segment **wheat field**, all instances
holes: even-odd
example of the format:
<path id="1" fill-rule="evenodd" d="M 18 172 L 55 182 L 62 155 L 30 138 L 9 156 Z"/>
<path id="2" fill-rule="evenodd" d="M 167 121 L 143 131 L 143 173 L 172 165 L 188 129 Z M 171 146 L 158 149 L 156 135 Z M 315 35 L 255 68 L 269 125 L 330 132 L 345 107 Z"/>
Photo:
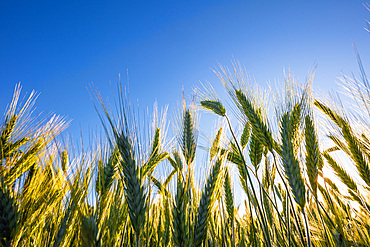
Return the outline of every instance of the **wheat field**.
<path id="1" fill-rule="evenodd" d="M 357 103 L 358 110 L 316 96 L 312 89 L 313 76 L 301 85 L 288 75 L 283 90 L 267 100 L 270 94 L 253 86 L 238 65 L 230 71 L 222 67 L 217 75 L 230 98 L 220 100 L 214 91 L 204 93 L 192 104 L 184 103 L 178 114 L 177 131 L 173 137 L 165 138 L 164 114 L 154 114 L 153 121 L 143 126 L 137 126 L 137 118 L 124 95 L 122 85 L 118 85 L 118 114 L 114 114 L 99 92 L 95 91 L 95 105 L 106 133 L 106 141 L 88 152 L 76 152 L 71 145 L 61 142 L 59 136 L 67 127 L 69 121 L 58 116 L 42 119 L 34 117 L 32 112 L 36 97 L 33 92 L 25 103 L 19 104 L 20 86 L 16 87 L 13 99 L 1 123 L 0 142 L 1 157 L 0 174 L 0 245 L 5 246 L 219 246 L 370 246 L 370 133 L 369 119 L 370 88 L 364 73 L 363 80 L 347 78 L 346 87 L 352 100 Z M 211 144 L 207 149 L 208 161 L 197 158 L 198 134 L 197 117 L 204 110 L 211 112 L 220 119 L 220 126 L 215 126 Z M 199 179 L 196 173 L 202 167 L 204 179 Z M 231 109 L 226 109 L 224 103 L 228 99 L 232 104 Z M 239 187 L 245 199 L 240 202 L 241 195 L 235 193 Z"/>

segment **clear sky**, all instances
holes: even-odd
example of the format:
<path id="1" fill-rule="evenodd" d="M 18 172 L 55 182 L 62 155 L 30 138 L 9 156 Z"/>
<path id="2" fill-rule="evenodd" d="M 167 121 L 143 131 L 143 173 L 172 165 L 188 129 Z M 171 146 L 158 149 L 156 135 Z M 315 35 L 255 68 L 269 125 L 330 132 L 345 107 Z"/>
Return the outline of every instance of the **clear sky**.
<path id="1" fill-rule="evenodd" d="M 138 99 L 142 107 L 150 107 L 156 99 L 161 107 L 169 103 L 170 114 L 180 99 L 182 86 L 187 94 L 202 82 L 209 81 L 218 89 L 219 83 L 212 71 L 219 63 L 229 66 L 234 58 L 240 61 L 259 84 L 266 85 L 268 81 L 282 80 L 284 71 L 289 69 L 302 81 L 311 67 L 317 65 L 315 86 L 326 91 L 335 89 L 335 83 L 342 72 L 359 74 L 352 42 L 356 44 L 366 69 L 369 65 L 370 45 L 369 33 L 364 30 L 367 26 L 365 18 L 370 19 L 370 13 L 359 0 L 313 1 L 246 1 L 93 1 L 15 1 L 2 1 L 0 9 L 0 106 L 3 110 L 10 101 L 15 84 L 19 82 L 23 85 L 23 93 L 35 90 L 41 93 L 37 103 L 37 112 L 54 112 L 73 120 L 68 132 L 77 134 L 81 127 L 85 132 L 89 129 L 97 129 L 100 123 L 89 96 L 87 88 L 92 81 L 104 96 L 112 96 L 110 83 L 116 84 L 120 72 L 124 82 L 128 70 L 131 101 Z"/>

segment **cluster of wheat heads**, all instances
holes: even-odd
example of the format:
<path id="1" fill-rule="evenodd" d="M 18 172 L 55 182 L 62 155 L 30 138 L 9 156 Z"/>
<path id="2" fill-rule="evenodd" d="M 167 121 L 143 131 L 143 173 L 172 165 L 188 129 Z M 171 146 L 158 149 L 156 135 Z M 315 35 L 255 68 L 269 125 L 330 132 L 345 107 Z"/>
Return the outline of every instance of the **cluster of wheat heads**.
<path id="1" fill-rule="evenodd" d="M 2 122 L 0 132 L 0 245 L 7 246 L 370 246 L 370 144 L 366 130 L 355 127 L 349 117 L 320 100 L 312 97 L 310 82 L 300 88 L 288 77 L 284 92 L 271 104 L 257 89 L 247 86 L 249 82 L 238 67 L 231 73 L 224 69 L 218 75 L 232 99 L 234 107 L 227 111 L 222 102 L 214 93 L 206 94 L 198 104 L 184 105 L 180 111 L 176 136 L 170 142 L 165 138 L 166 124 L 157 113 L 153 115 L 153 125 L 144 120 L 142 125 L 124 96 L 122 88 L 118 86 L 117 112 L 113 112 L 97 93 L 97 106 L 107 137 L 107 143 L 86 154 L 64 146 L 56 136 L 68 125 L 63 118 L 56 117 L 37 122 L 31 115 L 35 98 L 34 94 L 23 104 L 19 104 L 20 87 L 16 88 L 14 98 Z M 224 125 L 216 130 L 209 148 L 208 160 L 197 159 L 198 131 L 197 111 L 199 107 L 209 110 L 224 120 Z M 321 112 L 327 119 L 329 134 L 323 137 L 317 116 Z M 200 166 L 205 173 L 202 180 L 195 173 Z M 367 103 L 366 94 L 364 90 L 360 101 Z M 269 107 L 275 109 L 275 114 L 266 112 Z M 329 148 L 321 142 L 330 140 Z"/>

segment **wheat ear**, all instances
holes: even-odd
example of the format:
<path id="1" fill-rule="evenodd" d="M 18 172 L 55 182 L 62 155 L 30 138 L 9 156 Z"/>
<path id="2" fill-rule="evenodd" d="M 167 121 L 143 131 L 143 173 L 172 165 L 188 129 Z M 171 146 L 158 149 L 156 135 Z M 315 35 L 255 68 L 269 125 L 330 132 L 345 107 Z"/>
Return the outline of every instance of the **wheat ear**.
<path id="1" fill-rule="evenodd" d="M 122 158 L 121 165 L 124 177 L 125 189 L 125 194 L 129 210 L 128 211 L 130 218 L 132 226 L 135 232 L 137 247 L 140 243 L 141 234 L 145 223 L 146 201 L 146 196 L 140 175 L 140 170 L 135 161 L 131 144 L 127 136 L 123 132 L 118 136 L 116 136 L 117 145 L 120 152 Z"/>
<path id="2" fill-rule="evenodd" d="M 17 228 L 18 221 L 17 212 L 17 208 L 15 198 L 11 195 L 9 187 L 5 184 L 3 178 L 1 178 L 0 185 L 0 233 L 1 239 L 0 237 L 0 242 L 4 246 L 10 246 Z"/>
<path id="3" fill-rule="evenodd" d="M 282 118 L 281 123 L 281 128 L 282 150 L 282 156 L 283 164 L 286 176 L 292 191 L 295 200 L 302 209 L 304 208 L 306 202 L 305 193 L 305 187 L 300 167 L 297 158 L 295 157 L 293 145 L 291 137 L 292 137 L 292 127 L 290 124 L 290 117 L 288 113 L 285 113 Z"/>
<path id="4" fill-rule="evenodd" d="M 357 186 L 356 184 L 346 171 L 328 154 L 330 153 L 323 153 L 323 155 L 336 174 L 345 185 L 350 189 L 354 191 L 357 191 Z"/>
<path id="5" fill-rule="evenodd" d="M 312 121 L 309 115 L 307 115 L 305 119 L 305 132 L 306 154 L 306 162 L 307 172 L 313 193 L 316 198 L 317 196 L 317 183 L 318 175 L 319 171 L 321 171 L 323 166 L 323 162 L 321 154 L 319 148 L 315 129 Z"/>
<path id="6" fill-rule="evenodd" d="M 242 111 L 251 123 L 252 127 L 255 131 L 255 133 L 260 141 L 270 150 L 268 151 L 272 151 L 273 147 L 273 140 L 271 132 L 268 130 L 267 126 L 263 120 L 259 110 L 257 110 L 250 100 L 248 100 L 244 93 L 240 90 L 235 90 L 235 94 L 237 98 L 239 105 Z"/>
<path id="7" fill-rule="evenodd" d="M 194 238 L 193 242 L 194 246 L 200 246 L 206 238 L 207 230 L 207 225 L 209 221 L 210 214 L 214 204 L 215 200 L 214 195 L 219 188 L 220 184 L 219 179 L 222 165 L 225 159 L 221 158 L 216 161 L 208 178 L 205 186 L 203 190 L 198 209 L 197 214 L 194 231 Z"/>

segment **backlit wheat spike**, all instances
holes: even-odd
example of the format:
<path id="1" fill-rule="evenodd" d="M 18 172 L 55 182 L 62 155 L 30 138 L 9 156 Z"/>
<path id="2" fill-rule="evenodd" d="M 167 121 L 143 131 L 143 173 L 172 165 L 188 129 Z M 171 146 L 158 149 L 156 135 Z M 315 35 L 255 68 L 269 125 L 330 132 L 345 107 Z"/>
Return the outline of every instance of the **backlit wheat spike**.
<path id="1" fill-rule="evenodd" d="M 212 160 L 213 158 L 217 153 L 219 149 L 219 146 L 223 129 L 224 128 L 220 127 L 212 144 L 212 146 L 210 150 L 210 159 Z"/>
<path id="2" fill-rule="evenodd" d="M 298 129 L 302 118 L 302 104 L 300 103 L 296 103 L 293 108 L 290 114 L 291 128 L 295 131 Z M 293 133 L 295 134 L 297 133 Z"/>
<path id="3" fill-rule="evenodd" d="M 30 140 L 29 138 L 25 137 L 18 140 L 13 143 L 7 143 L 5 146 L 5 147 L 2 152 L 3 152 L 3 154 L 4 158 L 8 158 L 12 156 L 17 152 L 20 152 L 20 148 L 24 145 L 27 144 Z"/>
<path id="4" fill-rule="evenodd" d="M 345 185 L 349 188 L 354 191 L 357 191 L 357 185 L 344 169 L 327 153 L 323 153 L 323 155 L 336 174 Z"/>
<path id="5" fill-rule="evenodd" d="M 0 243 L 4 246 L 12 246 L 13 238 L 17 227 L 18 221 L 18 215 L 16 202 L 15 198 L 11 195 L 10 190 L 1 177 L 0 186 L 0 234 L 1 238 L 0 239 Z"/>
<path id="6" fill-rule="evenodd" d="M 240 141 L 242 148 L 244 149 L 247 144 L 248 143 L 251 132 L 251 127 L 249 122 L 246 122 L 244 125 L 243 131 L 241 136 Z"/>
<path id="7" fill-rule="evenodd" d="M 187 206 L 187 202 L 188 196 L 187 198 L 186 188 L 183 187 L 184 185 L 181 179 L 181 176 L 178 176 L 177 183 L 177 191 L 173 207 L 173 235 L 174 245 L 178 247 L 186 247 L 186 243 L 187 235 L 189 234 L 188 229 Z"/>
<path id="8" fill-rule="evenodd" d="M 335 123 L 341 128 L 342 128 L 343 123 L 343 119 L 340 117 L 339 117 L 337 113 L 332 110 L 328 107 L 326 106 L 321 102 L 317 100 L 315 100 L 314 103 L 314 105 L 320 109 L 323 112 Z"/>
<path id="9" fill-rule="evenodd" d="M 118 147 L 115 147 L 111 153 L 106 163 L 107 164 L 102 164 L 102 166 L 99 170 L 99 172 L 97 182 L 101 179 L 101 192 L 102 196 L 106 196 L 105 195 L 109 190 L 111 186 L 114 181 L 118 167 L 119 159 L 119 152 Z"/>
<path id="10" fill-rule="evenodd" d="M 274 175 L 272 174 L 270 162 L 268 158 L 266 156 L 265 158 L 264 173 L 262 182 L 263 186 L 267 189 L 269 189 L 272 184 L 273 186 L 274 180 Z"/>
<path id="11" fill-rule="evenodd" d="M 334 184 L 336 183 L 334 183 L 328 178 L 324 178 L 325 183 L 327 183 L 333 190 L 334 191 L 338 193 L 340 193 L 338 187 Z"/>
<path id="12" fill-rule="evenodd" d="M 161 147 L 159 146 L 161 145 L 160 140 L 160 128 L 157 128 L 153 139 L 152 147 L 152 151 L 150 156 L 148 160 L 143 166 L 141 169 L 141 176 L 144 177 L 149 173 L 152 173 L 157 165 L 168 158 L 169 154 L 166 152 L 160 152 Z"/>
<path id="13" fill-rule="evenodd" d="M 268 151 L 272 151 L 273 147 L 273 139 L 271 133 L 268 129 L 267 126 L 263 120 L 261 115 L 251 101 L 247 99 L 247 98 L 241 90 L 236 90 L 235 93 L 236 96 L 241 108 L 243 112 L 250 122 L 258 138 L 263 144 L 265 146 L 270 150 Z"/>
<path id="14" fill-rule="evenodd" d="M 172 233 L 171 229 L 173 228 L 172 225 L 172 216 L 170 208 L 170 198 L 164 198 L 164 203 L 163 208 L 164 206 L 163 212 L 164 210 L 165 228 L 165 233 L 163 241 L 163 245 L 165 246 L 172 242 Z"/>
<path id="15" fill-rule="evenodd" d="M 16 115 L 14 115 L 10 117 L 10 119 L 7 118 L 9 117 L 8 115 L 5 123 L 2 129 L 0 137 L 1 144 L 4 149 L 6 145 L 9 141 L 14 130 L 16 122 L 17 122 L 18 116 Z"/>
<path id="16" fill-rule="evenodd" d="M 224 188 L 225 198 L 226 208 L 230 221 L 233 222 L 234 216 L 234 202 L 231 184 L 231 180 L 229 172 L 229 170 L 226 166 L 225 169 L 225 173 L 224 178 L 225 176 L 224 183 Z"/>
<path id="17" fill-rule="evenodd" d="M 152 151 L 151 151 L 153 156 L 157 155 L 160 149 L 160 135 L 161 131 L 160 133 L 160 128 L 156 128 L 153 140 L 152 147 Z"/>
<path id="18" fill-rule="evenodd" d="M 140 172 L 139 167 L 138 167 L 134 158 L 131 144 L 127 136 L 123 132 L 118 136 L 116 136 L 117 145 L 120 152 L 121 158 L 122 156 L 121 167 L 124 175 L 125 189 L 125 194 L 129 210 L 128 211 L 130 218 L 130 220 L 135 232 L 137 245 L 139 245 L 142 231 L 143 227 L 145 223 L 146 199 L 145 189 L 143 187 L 139 172 Z"/>
<path id="19" fill-rule="evenodd" d="M 341 133 L 346 141 L 348 148 L 350 152 L 350 155 L 354 161 L 359 172 L 360 177 L 364 180 L 368 187 L 370 184 L 370 168 L 368 164 L 360 147 L 359 142 L 357 138 L 354 134 L 348 122 L 333 111 L 328 107 L 318 101 L 315 101 L 315 105 L 318 107 L 335 122 L 337 126 L 341 128 Z"/>
<path id="20" fill-rule="evenodd" d="M 63 150 L 62 153 L 62 169 L 64 173 L 66 173 L 68 169 L 68 162 L 69 164 L 68 157 L 68 152 L 67 150 Z"/>
<path id="21" fill-rule="evenodd" d="M 57 233 L 55 243 L 54 241 L 53 247 L 56 247 L 61 246 L 62 241 L 65 235 L 68 225 L 68 219 L 73 217 L 71 217 L 72 208 L 76 207 L 75 206 L 73 199 L 69 204 L 68 202 L 68 207 L 65 213 L 61 223 L 59 227 L 59 229 Z"/>
<path id="22" fill-rule="evenodd" d="M 227 159 L 231 162 L 239 166 L 244 166 L 243 159 L 240 154 L 236 145 L 234 142 L 230 142 L 231 149 L 227 154 Z M 221 150 L 221 155 L 222 155 L 227 152 L 225 150 Z"/>
<path id="23" fill-rule="evenodd" d="M 310 116 L 308 114 L 305 119 L 305 132 L 306 154 L 306 162 L 307 172 L 313 193 L 316 198 L 317 196 L 317 183 L 318 175 L 319 171 L 321 171 L 323 167 L 323 162 L 319 148 L 315 129 L 312 121 Z"/>
<path id="24" fill-rule="evenodd" d="M 9 115 L 7 115 L 4 125 L 2 127 L 0 138 L 0 158 L 2 159 L 10 157 L 10 156 L 12 153 L 10 151 L 12 143 L 10 143 L 10 139 L 13 131 L 14 131 L 16 122 L 18 118 L 17 115 L 13 115 L 9 120 Z"/>
<path id="25" fill-rule="evenodd" d="M 333 141 L 338 149 L 338 150 L 342 150 L 344 152 L 350 157 L 351 157 L 351 153 L 349 149 L 345 143 L 340 139 L 339 138 L 339 137 L 332 135 L 328 135 L 329 139 Z"/>
<path id="26" fill-rule="evenodd" d="M 210 110 L 216 114 L 221 116 L 225 116 L 226 112 L 225 108 L 224 107 L 220 101 L 214 100 L 205 100 L 200 102 L 200 104 L 205 108 L 209 110 Z"/>
<path id="27" fill-rule="evenodd" d="M 82 242 L 82 246 L 91 247 L 96 247 L 101 246 L 98 241 L 97 237 L 98 233 L 99 230 L 98 230 L 96 221 L 93 215 L 82 215 L 81 226 L 81 232 L 80 234 Z"/>
<path id="28" fill-rule="evenodd" d="M 266 193 L 262 193 L 262 196 L 264 209 L 266 213 L 266 217 L 270 226 L 273 227 L 273 218 L 274 220 L 273 209 L 271 203 L 271 202 L 267 196 Z"/>
<path id="29" fill-rule="evenodd" d="M 302 209 L 304 208 L 306 202 L 305 191 L 305 187 L 300 167 L 297 159 L 294 153 L 293 145 L 291 137 L 292 135 L 292 128 L 290 124 L 290 118 L 288 113 L 286 113 L 282 116 L 281 123 L 281 128 L 282 150 L 282 156 L 283 164 L 286 176 L 292 191 L 295 200 Z"/>
<path id="30" fill-rule="evenodd" d="M 182 171 L 183 169 L 183 163 L 179 154 L 177 150 L 173 152 L 173 159 L 170 155 L 170 157 L 168 157 L 168 160 L 172 166 L 176 171 Z"/>
<path id="31" fill-rule="evenodd" d="M 233 142 L 230 142 L 231 148 L 231 150 L 227 151 L 222 149 L 220 152 L 221 155 L 227 154 L 227 160 L 237 165 L 239 172 L 239 176 L 241 184 L 245 192 L 246 190 L 247 192 L 248 182 L 248 177 L 247 172 L 248 174 L 247 168 L 244 163 L 242 158 L 240 155 L 238 150 L 236 146 Z"/>
<path id="32" fill-rule="evenodd" d="M 235 230 L 234 221 L 235 215 L 234 200 L 234 196 L 232 191 L 231 182 L 229 171 L 228 167 L 226 165 L 225 169 L 224 182 L 224 193 L 226 208 L 227 213 L 228 217 L 228 221 L 231 226 L 232 232 L 232 241 L 232 246 L 236 245 L 235 244 Z"/>
<path id="33" fill-rule="evenodd" d="M 169 156 L 170 155 L 166 152 L 164 152 L 159 154 L 158 154 L 154 156 L 151 156 L 147 162 L 141 169 L 141 176 L 144 177 L 150 173 L 152 173 L 157 165 L 168 158 Z"/>
<path id="34" fill-rule="evenodd" d="M 249 155 L 251 162 L 255 169 L 256 170 L 258 170 L 260 162 L 261 162 L 262 158 L 263 150 L 263 146 L 260 142 L 257 136 L 258 135 L 253 132 L 252 132 L 249 149 Z"/>
<path id="35" fill-rule="evenodd" d="M 207 225 L 209 221 L 210 214 L 214 204 L 215 199 L 214 195 L 217 189 L 219 189 L 219 176 L 221 172 L 221 168 L 223 163 L 223 159 L 218 159 L 212 168 L 212 170 L 208 178 L 205 186 L 203 190 L 198 209 L 197 214 L 194 231 L 194 243 L 193 241 L 194 246 L 200 246 L 206 238 L 207 230 Z"/>
<path id="36" fill-rule="evenodd" d="M 191 110 L 186 110 L 184 114 L 181 139 L 181 148 L 182 150 L 187 164 L 190 165 L 193 161 L 195 157 L 196 143 L 194 133 L 194 125 L 190 111 Z"/>
<path id="37" fill-rule="evenodd" d="M 302 114 L 302 104 L 300 103 L 296 103 L 290 113 L 290 120 L 291 132 L 292 136 L 291 136 L 295 153 L 300 148 L 300 144 L 301 140 L 300 136 L 300 132 L 299 130 L 301 126 Z"/>
<path id="38" fill-rule="evenodd" d="M 6 182 L 7 184 L 11 184 L 17 179 L 33 165 L 33 164 L 32 160 L 37 159 L 37 154 L 43 149 L 45 144 L 44 144 L 42 140 L 40 140 L 37 142 L 25 153 L 15 162 L 13 166 L 7 174 L 6 177 Z"/>
<path id="39" fill-rule="evenodd" d="M 342 130 L 343 136 L 345 139 L 347 143 L 349 149 L 352 155 L 352 157 L 355 162 L 357 168 L 359 172 L 360 177 L 364 180 L 366 184 L 370 187 L 370 169 L 369 165 L 366 160 L 362 151 L 360 148 L 358 140 L 354 135 L 352 131 L 352 130 L 347 122 L 344 122 L 343 125 Z"/>

